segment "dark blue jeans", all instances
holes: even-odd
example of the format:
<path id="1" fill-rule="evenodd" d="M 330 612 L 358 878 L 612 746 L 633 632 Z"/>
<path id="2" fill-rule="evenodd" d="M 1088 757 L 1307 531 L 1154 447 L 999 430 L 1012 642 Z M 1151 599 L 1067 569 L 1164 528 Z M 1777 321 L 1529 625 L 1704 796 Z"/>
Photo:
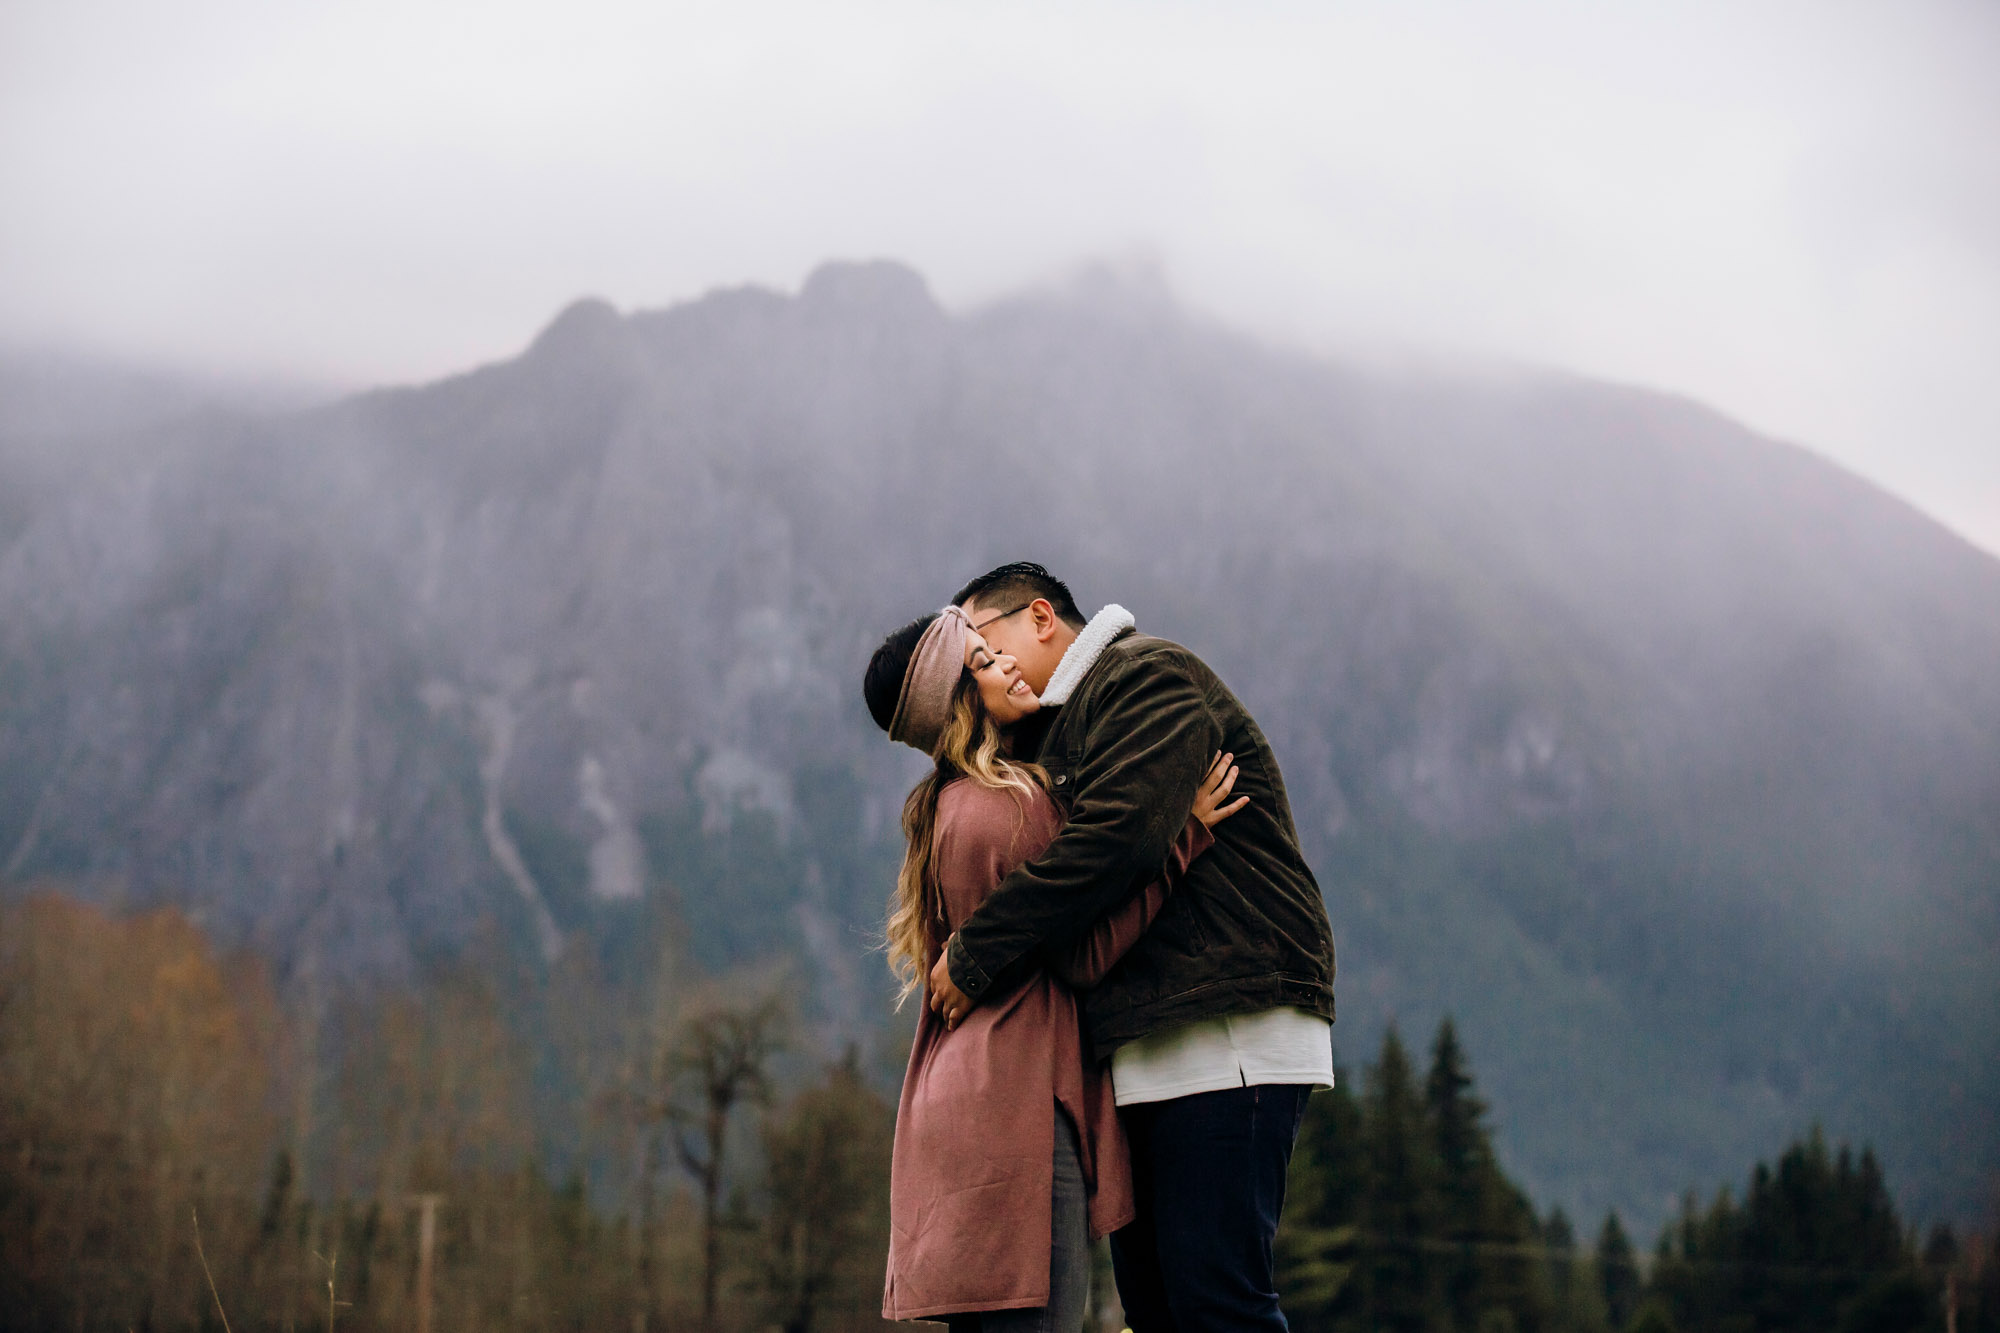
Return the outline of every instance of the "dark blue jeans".
<path id="1" fill-rule="evenodd" d="M 1284 1197 L 1287 1168 L 1310 1089 L 1304 1085 L 1263 1085 L 1222 1090 L 1121 1108 L 1120 1115 L 1131 1144 L 1138 1214 L 1134 1223 L 1113 1235 L 1111 1245 L 1119 1295 L 1132 1333 L 1197 1333 L 1202 1330 L 1286 1330 L 1275 1287 L 1273 1245 Z"/>

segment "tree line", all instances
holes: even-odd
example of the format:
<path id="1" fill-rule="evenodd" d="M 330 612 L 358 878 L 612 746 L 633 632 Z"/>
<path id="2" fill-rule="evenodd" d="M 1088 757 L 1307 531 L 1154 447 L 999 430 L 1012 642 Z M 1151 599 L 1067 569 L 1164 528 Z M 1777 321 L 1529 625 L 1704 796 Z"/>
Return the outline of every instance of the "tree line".
<path id="1" fill-rule="evenodd" d="M 498 957 L 440 970 L 424 987 L 288 1008 L 253 958 L 219 956 L 197 926 L 172 909 L 119 917 L 57 895 L 36 895 L 0 912 L 0 1329 L 315 1330 L 848 1329 L 879 1324 L 894 1074 L 851 1049 L 825 1062 L 781 974 L 700 975 L 664 942 L 654 967 L 614 985 L 584 959 L 533 979 Z M 2000 1333 L 2000 1242 L 1936 1228 L 1921 1241 L 1898 1216 L 1878 1160 L 1810 1134 L 1703 1206 L 1692 1195 L 1645 1256 L 1613 1213 L 1582 1237 L 1559 1207 L 1544 1212 L 1501 1169 L 1467 1055 L 1447 1020 L 1420 1070 L 1392 1027 L 1372 1065 L 1310 1100 L 1293 1162 L 1279 1252 L 1282 1297 L 1295 1328 L 1442 1333 L 1759 1333 L 1798 1330 Z M 1120 1327 L 1108 1281 L 1102 1293 L 1105 1328 Z"/>
<path id="2" fill-rule="evenodd" d="M 781 976 L 676 977 L 665 967 L 640 1011 L 620 1012 L 595 978 L 555 975 L 525 1004 L 503 966 L 445 969 L 419 992 L 385 991 L 305 1016 L 288 1013 L 254 959 L 220 957 L 194 923 L 170 908 L 122 918 L 53 894 L 0 912 L 0 1330 L 441 1330 L 841 1329 L 879 1325 L 893 1110 L 852 1049 L 826 1063 L 807 1052 Z M 556 1098 L 574 1134 L 565 1152 L 536 1130 L 536 1097 Z M 524 1023 L 555 1035 L 551 1067 L 537 1069 Z"/>
<path id="3" fill-rule="evenodd" d="M 1900 1220 L 1879 1162 L 1868 1149 L 1830 1148 L 1818 1128 L 1785 1149 L 1774 1165 L 1756 1164 L 1741 1198 L 1724 1188 L 1703 1208 L 1691 1193 L 1645 1262 L 1614 1211 L 1585 1239 L 1559 1206 L 1543 1214 L 1501 1168 L 1463 1047 L 1449 1018 L 1438 1029 L 1421 1075 L 1393 1026 L 1356 1094 L 1347 1080 L 1311 1100 L 1294 1157 L 1279 1248 L 1281 1293 L 1294 1328 L 1332 1333 L 1881 1333 L 2000 1333 L 2000 1235 L 1961 1243 L 1949 1226 L 1936 1226 L 1923 1241 Z"/>

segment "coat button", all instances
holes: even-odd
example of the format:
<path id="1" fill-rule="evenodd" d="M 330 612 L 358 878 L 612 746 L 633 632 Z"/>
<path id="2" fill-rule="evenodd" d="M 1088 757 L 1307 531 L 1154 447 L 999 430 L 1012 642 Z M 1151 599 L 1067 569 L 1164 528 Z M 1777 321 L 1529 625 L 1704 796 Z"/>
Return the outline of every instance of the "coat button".
<path id="1" fill-rule="evenodd" d="M 1067 780 L 1067 774 L 1060 774 L 1055 779 L 1055 785 L 1060 786 L 1065 784 Z"/>

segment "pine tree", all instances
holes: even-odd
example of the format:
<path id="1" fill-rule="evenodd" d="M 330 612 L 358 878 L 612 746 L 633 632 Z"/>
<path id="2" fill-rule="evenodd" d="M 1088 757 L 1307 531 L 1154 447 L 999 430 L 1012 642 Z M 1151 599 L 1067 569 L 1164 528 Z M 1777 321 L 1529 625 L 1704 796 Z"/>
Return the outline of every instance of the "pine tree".
<path id="1" fill-rule="evenodd" d="M 1551 1298 L 1547 1326 L 1554 1333 L 1601 1333 L 1607 1327 L 1601 1293 L 1597 1288 L 1594 1265 L 1578 1256 L 1574 1229 L 1565 1211 L 1556 1206 L 1541 1226 L 1541 1238 L 1545 1260 L 1545 1282 Z"/>
<path id="2" fill-rule="evenodd" d="M 1756 1164 L 1741 1206 L 1724 1189 L 1704 1213 L 1688 1197 L 1679 1220 L 1663 1235 L 1650 1289 L 1680 1328 L 1753 1327 L 1764 1333 L 1833 1329 L 1914 1327 L 1941 1316 L 1939 1284 L 1924 1273 L 1904 1234 L 1877 1158 L 1865 1147 L 1858 1158 L 1844 1146 L 1835 1153 L 1817 1128 L 1783 1152 L 1775 1165 Z"/>
<path id="3" fill-rule="evenodd" d="M 1346 1071 L 1336 1071 L 1334 1088 L 1310 1097 L 1291 1159 L 1283 1221 L 1277 1237 L 1278 1286 L 1290 1320 L 1302 1328 L 1328 1329 L 1355 1314 L 1359 1304 L 1355 1281 L 1358 1212 L 1362 1198 L 1365 1157 L 1362 1140 L 1362 1112 L 1349 1088 Z"/>
<path id="4" fill-rule="evenodd" d="M 1448 1320 L 1463 1333 L 1474 1333 L 1500 1312 L 1511 1326 L 1528 1333 L 1545 1325 L 1550 1314 L 1549 1285 L 1536 1257 L 1541 1228 L 1530 1201 L 1499 1169 L 1489 1130 L 1483 1122 L 1487 1104 L 1473 1092 L 1474 1081 L 1451 1019 L 1440 1023 L 1425 1089 L 1426 1110 L 1437 1168 L 1436 1193 L 1439 1279 Z"/>
<path id="5" fill-rule="evenodd" d="M 1439 1283 L 1452 1326 L 1464 1333 L 1474 1333 L 1486 1296 L 1481 1248 L 1487 1241 L 1488 1190 L 1492 1173 L 1489 1144 L 1480 1120 L 1486 1107 L 1472 1092 L 1472 1082 L 1450 1017 L 1441 1022 L 1433 1045 L 1432 1062 L 1425 1086 L 1425 1102 L 1435 1152 L 1438 1237 L 1450 1248 L 1439 1256 Z"/>
<path id="6" fill-rule="evenodd" d="M 1359 1220 L 1361 1228 L 1360 1291 L 1374 1326 L 1395 1333 L 1432 1333 L 1446 1318 L 1431 1247 L 1436 1243 L 1436 1166 L 1424 1109 L 1407 1054 L 1393 1025 L 1384 1037 L 1381 1055 L 1371 1072 L 1363 1101 L 1363 1140 L 1366 1158 L 1365 1184 Z"/>
<path id="7" fill-rule="evenodd" d="M 1631 1243 L 1615 1211 L 1608 1214 L 1598 1237 L 1596 1248 L 1596 1264 L 1607 1317 L 1612 1329 L 1623 1329 L 1633 1317 L 1641 1292 L 1641 1280 Z"/>
<path id="8" fill-rule="evenodd" d="M 1566 1213 L 1559 1205 L 1551 1210 L 1540 1229 L 1550 1287 L 1558 1293 L 1567 1292 L 1576 1270 L 1575 1257 L 1575 1239 L 1573 1227 Z"/>
<path id="9" fill-rule="evenodd" d="M 1740 1253 L 1716 1257 L 1738 1263 L 1740 1304 L 1764 1330 L 1833 1328 L 1859 1299 L 1913 1265 L 1881 1168 L 1871 1149 L 1864 1148 L 1858 1162 L 1846 1146 L 1832 1154 L 1822 1132 L 1816 1125 L 1806 1139 L 1787 1148 L 1774 1170 L 1761 1163 L 1754 1169 L 1740 1229 Z"/>
<path id="10" fill-rule="evenodd" d="M 1551 1291 L 1540 1255 L 1540 1229 L 1533 1203 L 1523 1191 L 1491 1165 L 1486 1199 L 1481 1286 L 1484 1309 L 1506 1311 L 1520 1333 L 1538 1333 L 1549 1326 L 1553 1309 Z"/>

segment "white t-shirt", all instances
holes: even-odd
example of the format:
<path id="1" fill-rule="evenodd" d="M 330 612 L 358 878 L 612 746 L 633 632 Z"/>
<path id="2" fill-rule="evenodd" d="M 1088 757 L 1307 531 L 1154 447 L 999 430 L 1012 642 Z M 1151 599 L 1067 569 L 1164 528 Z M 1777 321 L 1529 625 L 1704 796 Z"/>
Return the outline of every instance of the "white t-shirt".
<path id="1" fill-rule="evenodd" d="M 1274 1084 L 1307 1084 L 1320 1087 L 1333 1087 L 1331 1024 L 1327 1019 L 1297 1007 L 1279 1007 L 1259 1012 L 1202 1020 L 1123 1044 L 1113 1052 L 1111 1064 L 1116 1104 L 1121 1106 L 1162 1100 L 1233 1087 Z"/>

